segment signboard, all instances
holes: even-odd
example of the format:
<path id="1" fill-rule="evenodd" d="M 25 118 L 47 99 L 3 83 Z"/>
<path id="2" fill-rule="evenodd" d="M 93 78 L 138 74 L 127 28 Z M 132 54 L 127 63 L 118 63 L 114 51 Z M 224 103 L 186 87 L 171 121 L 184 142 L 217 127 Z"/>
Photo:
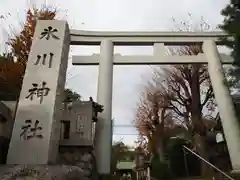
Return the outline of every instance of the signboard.
<path id="1" fill-rule="evenodd" d="M 78 132 L 79 133 L 84 131 L 84 127 L 86 127 L 84 125 L 86 124 L 88 120 L 87 115 L 81 114 L 77 114 L 76 125 L 76 132 Z"/>

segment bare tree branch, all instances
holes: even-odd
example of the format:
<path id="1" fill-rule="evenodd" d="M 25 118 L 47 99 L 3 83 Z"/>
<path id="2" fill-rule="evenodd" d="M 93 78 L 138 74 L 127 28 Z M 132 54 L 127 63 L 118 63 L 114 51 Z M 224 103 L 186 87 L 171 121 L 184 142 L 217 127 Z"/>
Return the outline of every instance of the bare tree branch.
<path id="1" fill-rule="evenodd" d="M 207 92 L 205 93 L 205 97 L 201 105 L 201 111 L 205 105 L 206 105 L 209 100 L 209 99 L 214 97 L 213 91 L 213 87 L 211 86 L 209 86 Z"/>

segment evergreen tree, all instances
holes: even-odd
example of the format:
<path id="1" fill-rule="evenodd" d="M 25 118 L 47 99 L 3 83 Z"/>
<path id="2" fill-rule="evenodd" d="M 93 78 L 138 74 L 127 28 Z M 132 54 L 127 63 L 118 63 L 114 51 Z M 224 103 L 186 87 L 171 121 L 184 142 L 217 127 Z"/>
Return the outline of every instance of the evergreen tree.
<path id="1" fill-rule="evenodd" d="M 221 13 L 224 17 L 224 20 L 222 25 L 220 25 L 220 28 L 226 32 L 234 36 L 234 41 L 229 43 L 228 46 L 229 47 L 232 49 L 232 55 L 235 61 L 234 64 L 235 64 L 237 68 L 237 72 L 240 72 L 240 52 L 239 48 L 240 44 L 240 0 L 231 0 L 229 4 L 221 11 Z"/>

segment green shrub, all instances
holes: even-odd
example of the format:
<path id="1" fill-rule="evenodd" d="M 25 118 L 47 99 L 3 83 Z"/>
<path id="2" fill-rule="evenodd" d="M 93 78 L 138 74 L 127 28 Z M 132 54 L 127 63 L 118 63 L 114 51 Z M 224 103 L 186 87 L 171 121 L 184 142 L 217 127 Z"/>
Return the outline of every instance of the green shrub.
<path id="1" fill-rule="evenodd" d="M 171 179 L 171 176 L 170 171 L 168 166 L 169 165 L 165 163 L 161 163 L 159 160 L 159 158 L 157 155 L 153 157 L 151 163 L 151 177 L 152 177 L 158 180 L 166 180 Z"/>

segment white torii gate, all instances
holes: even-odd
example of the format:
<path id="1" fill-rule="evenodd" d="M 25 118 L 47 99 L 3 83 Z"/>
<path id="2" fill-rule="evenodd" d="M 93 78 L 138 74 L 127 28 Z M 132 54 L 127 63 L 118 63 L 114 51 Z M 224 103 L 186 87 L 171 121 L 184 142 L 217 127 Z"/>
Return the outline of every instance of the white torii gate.
<path id="1" fill-rule="evenodd" d="M 222 32 L 207 32 L 203 33 L 189 32 L 95 32 L 87 31 L 71 30 L 70 33 L 71 45 L 100 45 L 100 54 L 95 54 L 91 56 L 73 56 L 72 61 L 73 65 L 99 65 L 98 89 L 97 94 L 97 102 L 104 105 L 104 111 L 101 115 L 97 125 L 96 144 L 96 154 L 98 170 L 100 174 L 106 174 L 110 173 L 111 150 L 112 136 L 112 125 L 111 121 L 112 117 L 112 97 L 113 65 L 125 65 L 164 64 L 184 64 L 199 63 L 208 64 L 208 69 L 214 92 L 217 103 L 219 109 L 225 135 L 230 156 L 233 169 L 234 172 L 239 172 L 240 168 L 240 131 L 232 100 L 228 89 L 224 83 L 224 75 L 222 69 L 222 63 L 227 64 L 232 63 L 233 59 L 231 57 L 224 54 L 218 54 L 217 45 L 224 45 L 225 42 L 219 40 L 220 38 L 225 37 L 232 38 Z M 165 49 L 164 45 L 178 46 L 179 45 L 190 45 L 193 44 L 203 44 L 203 53 L 196 56 L 165 56 Z M 114 55 L 114 45 L 125 46 L 153 46 L 154 48 L 153 56 L 122 56 L 119 54 Z"/>
<path id="2" fill-rule="evenodd" d="M 97 98 L 97 102 L 104 106 L 104 112 L 99 114 L 99 120 L 97 124 L 96 147 L 95 145 L 98 172 L 103 175 L 110 173 L 112 137 L 112 97 L 113 65 L 122 64 L 132 65 L 145 64 L 170 64 L 207 63 L 210 76 L 215 96 L 218 106 L 228 147 L 233 169 L 235 171 L 240 171 L 240 130 L 231 97 L 227 88 L 224 83 L 224 76 L 221 63 L 232 63 L 232 58 L 218 53 L 216 45 L 221 45 L 225 44 L 218 39 L 221 37 L 229 37 L 221 32 L 196 33 L 192 32 L 96 32 L 69 30 L 68 25 L 66 21 L 49 20 L 40 20 L 37 24 L 30 53 L 29 55 L 18 106 L 8 153 L 7 164 L 48 164 L 57 162 L 58 146 L 60 134 L 59 126 L 62 102 L 61 94 L 64 88 L 67 66 L 68 53 L 70 45 L 101 45 L 100 55 L 73 57 L 73 65 L 99 65 L 99 73 Z M 203 53 L 196 56 L 165 56 L 165 49 L 164 45 L 190 45 L 197 44 L 203 45 Z M 114 45 L 131 46 L 154 46 L 154 52 L 152 56 L 128 56 L 114 55 Z M 34 131 L 32 134 L 29 128 Z"/>

